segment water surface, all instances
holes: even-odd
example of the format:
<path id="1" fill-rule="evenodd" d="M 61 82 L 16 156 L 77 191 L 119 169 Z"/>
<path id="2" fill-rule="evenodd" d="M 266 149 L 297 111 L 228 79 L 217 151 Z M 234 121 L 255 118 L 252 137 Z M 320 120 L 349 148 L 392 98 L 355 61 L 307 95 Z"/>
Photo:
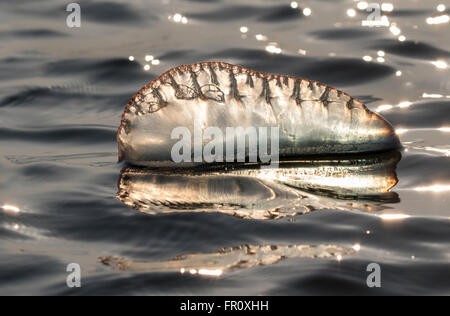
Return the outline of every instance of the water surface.
<path id="1" fill-rule="evenodd" d="M 171 294 L 203 295 L 394 294 L 450 294 L 450 162 L 450 73 L 441 63 L 450 63 L 449 23 L 429 25 L 426 18 L 450 13 L 436 11 L 437 1 L 393 1 L 394 11 L 382 13 L 401 30 L 396 36 L 386 27 L 363 27 L 360 22 L 368 16 L 354 1 L 299 1 L 299 8 L 293 9 L 288 1 L 210 1 L 176 0 L 152 1 L 79 1 L 82 9 L 82 28 L 67 28 L 64 2 L 52 0 L 38 1 L 0 2 L 0 204 L 0 294 L 83 295 L 114 294 L 166 295 Z M 400 134 L 405 151 L 380 158 L 366 158 L 350 163 L 343 161 L 299 162 L 275 173 L 265 174 L 253 168 L 193 174 L 180 174 L 137 171 L 117 162 L 117 147 L 115 136 L 125 104 L 136 91 L 170 67 L 210 60 L 220 60 L 256 70 L 317 80 L 352 94 L 391 121 Z M 66 285 L 66 266 L 74 261 L 82 266 L 82 289 L 69 289 Z M 372 290 L 366 286 L 367 264 L 374 262 L 382 266 L 382 288 Z M 145 55 L 152 55 L 158 62 L 145 61 Z M 357 11 L 353 18 L 346 13 L 351 7 Z M 305 16 L 301 10 L 311 8 L 311 15 Z"/>

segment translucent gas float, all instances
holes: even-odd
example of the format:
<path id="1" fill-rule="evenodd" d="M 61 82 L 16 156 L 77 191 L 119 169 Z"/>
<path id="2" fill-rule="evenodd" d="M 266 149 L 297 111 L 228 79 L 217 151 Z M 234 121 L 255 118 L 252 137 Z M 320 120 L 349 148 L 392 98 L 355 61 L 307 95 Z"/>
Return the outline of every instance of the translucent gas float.
<path id="1" fill-rule="evenodd" d="M 372 112 L 360 101 L 341 91 L 315 81 L 287 76 L 267 74 L 222 62 L 205 62 L 171 69 L 140 90 L 128 103 L 123 114 L 117 137 L 119 145 L 119 159 L 138 166 L 157 167 L 186 167 L 211 163 L 248 161 L 257 163 L 311 156 L 331 156 L 383 152 L 400 148 L 401 144 L 392 126 L 378 114 Z"/>

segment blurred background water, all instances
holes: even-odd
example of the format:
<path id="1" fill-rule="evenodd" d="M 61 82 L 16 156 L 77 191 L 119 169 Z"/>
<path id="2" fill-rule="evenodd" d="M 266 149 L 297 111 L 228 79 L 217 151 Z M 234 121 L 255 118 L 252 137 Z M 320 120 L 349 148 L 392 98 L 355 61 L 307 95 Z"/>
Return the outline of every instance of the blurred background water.
<path id="1" fill-rule="evenodd" d="M 77 1 L 81 7 L 81 29 L 66 26 L 66 2 L 53 0 L 0 1 L 0 294 L 17 295 L 32 294 L 51 295 L 139 294 L 150 295 L 183 294 L 254 295 L 341 294 L 450 294 L 450 162 L 450 81 L 448 65 L 450 61 L 449 2 L 445 0 L 434 1 L 402 0 L 380 5 L 382 20 L 387 26 L 371 27 L 361 25 L 368 17 L 367 2 L 361 1 L 190 0 Z M 151 175 L 144 187 L 164 185 L 160 193 L 171 199 L 170 190 L 178 185 L 196 192 L 203 182 L 213 183 L 215 193 L 224 191 L 231 200 L 243 200 L 225 211 L 224 195 L 219 195 L 214 205 L 192 201 L 165 206 L 164 214 L 149 214 L 161 207 L 144 201 L 138 206 L 115 196 L 130 179 L 121 177 L 122 165 L 117 163 L 115 135 L 125 104 L 138 89 L 170 68 L 178 65 L 211 60 L 220 60 L 261 71 L 313 79 L 346 91 L 386 117 L 397 129 L 405 148 L 395 174 L 383 174 L 399 183 L 391 190 L 397 197 L 373 201 L 303 192 L 313 203 L 298 202 L 298 192 L 282 183 L 270 188 L 281 195 L 269 204 L 264 185 L 246 177 L 231 181 L 199 175 L 198 180 Z M 66 285 L 66 266 L 74 261 L 82 266 L 82 288 L 70 290 Z M 374 261 L 382 267 L 382 288 L 372 289 L 366 286 L 366 266 Z M 279 216 L 279 210 L 289 204 L 292 216 Z M 252 213 L 256 208 L 264 214 Z"/>

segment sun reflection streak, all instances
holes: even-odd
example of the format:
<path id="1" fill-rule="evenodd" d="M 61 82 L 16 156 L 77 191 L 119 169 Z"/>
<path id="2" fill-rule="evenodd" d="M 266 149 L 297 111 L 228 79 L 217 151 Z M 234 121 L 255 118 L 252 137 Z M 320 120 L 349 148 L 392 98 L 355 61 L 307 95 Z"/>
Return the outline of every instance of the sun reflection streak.
<path id="1" fill-rule="evenodd" d="M 190 269 L 189 272 L 191 275 L 195 275 L 208 276 L 218 277 L 222 276 L 223 272 L 223 270 L 221 269 L 207 269 L 201 268 L 203 269 Z M 186 273 L 186 269 L 184 268 L 182 268 L 179 270 L 180 274 L 184 274 Z"/>
<path id="2" fill-rule="evenodd" d="M 448 67 L 447 63 L 446 62 L 441 60 L 439 60 L 431 62 L 436 68 L 441 69 L 447 69 Z"/>
<path id="3" fill-rule="evenodd" d="M 446 149 L 442 149 L 431 147 L 425 147 L 425 150 L 429 151 L 442 153 L 446 156 L 449 157 L 450 155 L 450 150 Z"/>
<path id="4" fill-rule="evenodd" d="M 268 37 L 262 34 L 258 34 L 256 35 L 255 36 L 256 40 L 261 41 L 267 41 L 268 38 L 266 38 Z"/>
<path id="5" fill-rule="evenodd" d="M 276 42 L 271 42 L 273 43 L 268 43 L 270 44 L 265 47 L 266 51 L 272 54 L 279 54 L 283 51 L 281 49 Z"/>
<path id="6" fill-rule="evenodd" d="M 168 16 L 169 21 L 170 20 L 173 20 L 173 22 L 178 23 L 187 24 L 188 22 L 188 21 L 187 17 L 184 16 L 179 13 L 176 13 L 176 14 Z"/>
<path id="7" fill-rule="evenodd" d="M 356 15 L 356 11 L 353 9 L 348 9 L 347 12 L 346 12 L 349 17 L 355 17 Z"/>
<path id="8" fill-rule="evenodd" d="M 392 24 L 389 30 L 390 30 L 390 31 L 393 35 L 397 36 L 401 34 L 401 29 L 396 26 L 395 24 Z"/>
<path id="9" fill-rule="evenodd" d="M 398 106 L 398 107 L 403 108 L 409 108 L 412 104 L 412 102 L 408 101 L 403 101 L 399 103 Z"/>
<path id="10" fill-rule="evenodd" d="M 20 209 L 17 207 L 12 205 L 6 204 L 1 207 L 2 208 L 4 212 L 9 213 L 16 213 L 16 214 L 20 213 Z"/>
<path id="11" fill-rule="evenodd" d="M 394 107 L 391 105 L 387 104 L 385 105 L 381 105 L 374 111 L 376 112 L 380 112 L 388 110 L 390 110 Z"/>
<path id="12" fill-rule="evenodd" d="M 364 1 L 360 1 L 359 3 L 358 1 L 357 8 L 360 10 L 366 10 L 368 7 L 368 3 Z"/>
<path id="13" fill-rule="evenodd" d="M 382 3 L 381 8 L 382 11 L 387 12 L 391 12 L 395 9 L 394 8 L 393 4 L 389 3 Z"/>
<path id="14" fill-rule="evenodd" d="M 447 23 L 450 21 L 450 17 L 447 15 L 440 15 L 442 16 L 433 17 L 429 17 L 426 19 L 426 23 L 430 25 L 434 25 L 438 24 Z"/>
<path id="15" fill-rule="evenodd" d="M 433 186 L 416 187 L 414 190 L 418 192 L 437 192 L 437 193 L 441 192 L 450 191 L 450 185 L 431 185 Z"/>
<path id="16" fill-rule="evenodd" d="M 439 94 L 433 94 L 425 93 L 425 91 L 422 95 L 422 98 L 443 98 L 443 95 Z"/>
<path id="17" fill-rule="evenodd" d="M 219 269 L 213 270 L 206 269 L 202 269 L 198 270 L 198 272 L 199 275 L 208 276 L 215 276 L 220 277 L 223 273 L 223 271 Z"/>
<path id="18" fill-rule="evenodd" d="M 395 131 L 397 135 L 401 135 L 406 133 L 410 130 L 406 129 L 396 129 L 396 131 Z"/>
<path id="19" fill-rule="evenodd" d="M 248 32 L 248 30 L 249 30 L 247 26 L 241 26 L 240 28 L 240 32 L 244 34 Z"/>
<path id="20" fill-rule="evenodd" d="M 437 9 L 438 12 L 444 12 L 446 10 L 446 6 L 443 4 L 439 4 L 436 9 Z"/>
<path id="21" fill-rule="evenodd" d="M 395 221 L 407 219 L 411 217 L 411 216 L 406 214 L 402 214 L 398 213 L 400 214 L 382 214 L 378 215 L 382 220 L 387 221 Z"/>

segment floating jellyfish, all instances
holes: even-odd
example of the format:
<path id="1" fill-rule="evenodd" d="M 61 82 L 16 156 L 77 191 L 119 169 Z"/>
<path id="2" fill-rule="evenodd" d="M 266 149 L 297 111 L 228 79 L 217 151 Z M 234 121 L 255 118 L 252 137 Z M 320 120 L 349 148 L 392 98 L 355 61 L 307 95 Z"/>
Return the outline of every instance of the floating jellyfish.
<path id="1" fill-rule="evenodd" d="M 392 126 L 378 114 L 372 112 L 360 101 L 343 92 L 318 82 L 286 76 L 267 74 L 222 62 L 205 62 L 171 69 L 140 90 L 130 101 L 124 111 L 117 137 L 119 148 L 119 159 L 134 165 L 151 167 L 166 166 L 181 166 L 188 167 L 213 162 L 233 162 L 243 158 L 253 162 L 265 161 L 264 153 L 269 154 L 269 146 L 272 161 L 276 158 L 280 160 L 311 156 L 330 156 L 382 152 L 400 148 L 401 144 Z M 244 135 L 243 147 L 239 147 L 238 137 Z M 183 155 L 181 159 L 174 159 L 174 152 Z M 252 142 L 252 135 L 257 139 Z"/>

